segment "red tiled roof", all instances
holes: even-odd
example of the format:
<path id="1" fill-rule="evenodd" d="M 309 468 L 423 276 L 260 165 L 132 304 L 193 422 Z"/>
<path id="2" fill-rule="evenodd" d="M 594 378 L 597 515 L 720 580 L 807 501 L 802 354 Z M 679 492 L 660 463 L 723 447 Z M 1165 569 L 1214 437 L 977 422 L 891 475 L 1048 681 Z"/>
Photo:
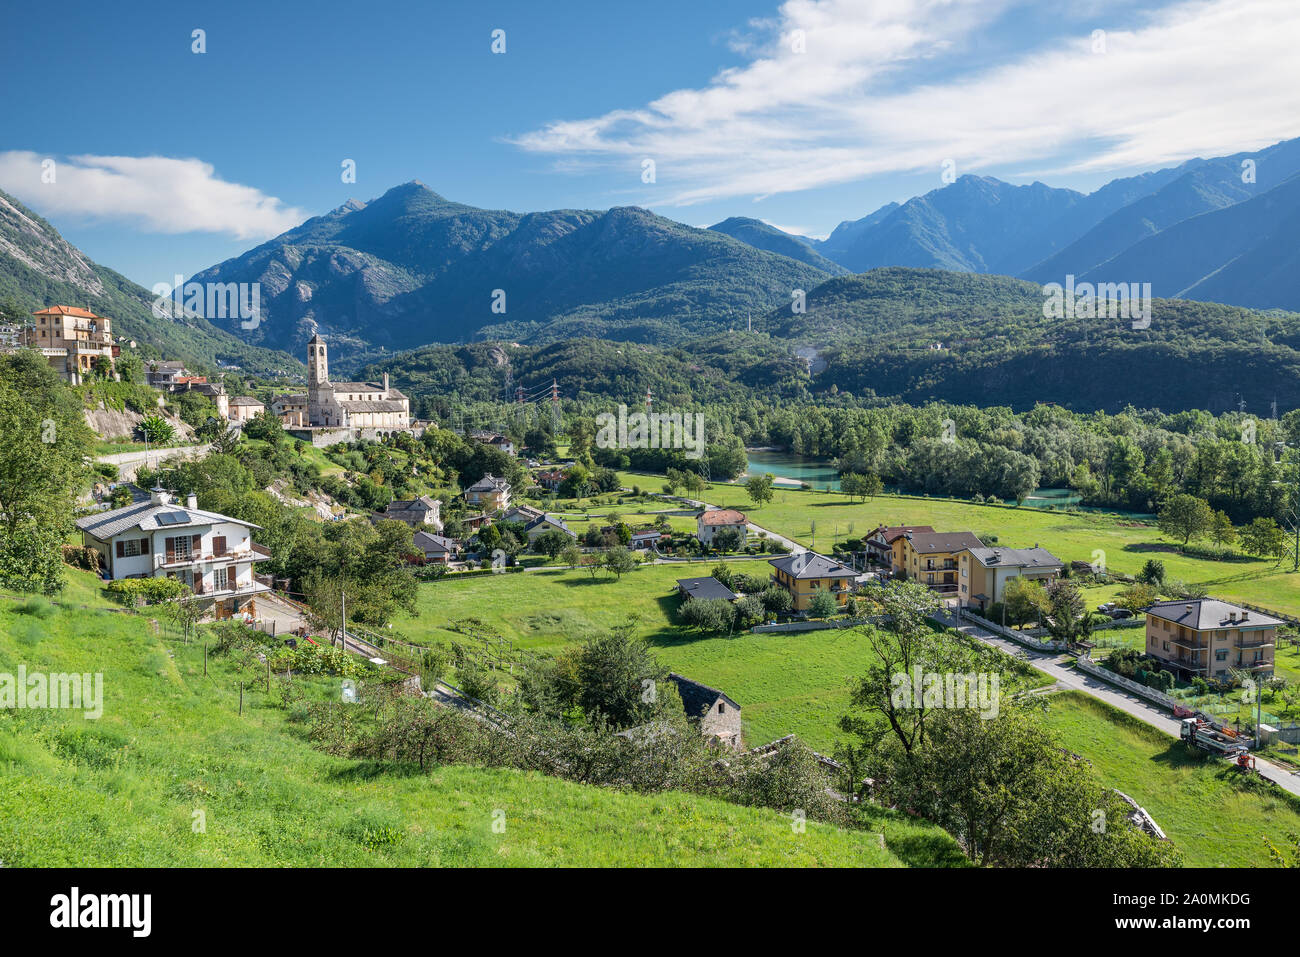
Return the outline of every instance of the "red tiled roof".
<path id="1" fill-rule="evenodd" d="M 33 315 L 39 316 L 44 315 L 64 315 L 76 317 L 97 319 L 101 317 L 87 310 L 76 307 L 71 307 L 60 305 L 56 305 L 33 313 Z"/>
<path id="2" fill-rule="evenodd" d="M 704 512 L 699 516 L 699 521 L 705 526 L 745 524 L 747 520 L 744 514 L 734 509 L 717 509 Z"/>

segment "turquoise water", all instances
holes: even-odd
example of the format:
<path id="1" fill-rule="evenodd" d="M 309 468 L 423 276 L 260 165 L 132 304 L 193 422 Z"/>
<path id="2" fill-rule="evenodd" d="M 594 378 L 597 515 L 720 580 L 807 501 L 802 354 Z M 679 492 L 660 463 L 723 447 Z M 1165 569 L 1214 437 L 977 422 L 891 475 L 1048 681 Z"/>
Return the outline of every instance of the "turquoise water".
<path id="1" fill-rule="evenodd" d="M 770 473 L 779 478 L 784 478 L 806 483 L 816 490 L 823 490 L 828 487 L 835 492 L 840 490 L 839 475 L 828 460 L 805 458 L 785 452 L 749 451 L 747 455 L 747 474 Z M 1035 490 L 1023 503 L 1024 507 L 1048 509 L 1061 509 L 1076 507 L 1086 511 L 1099 510 L 1080 505 L 1081 497 L 1073 489 L 1041 488 Z M 1007 500 L 1004 504 L 1015 505 L 1014 500 Z M 890 492 L 897 492 L 895 488 L 886 488 Z M 1134 512 L 1134 517 L 1144 517 Z"/>
<path id="2" fill-rule="evenodd" d="M 807 483 L 817 490 L 823 490 L 828 487 L 835 492 L 840 489 L 839 475 L 829 461 L 817 459 L 807 459 L 784 452 L 748 451 L 747 475 L 770 473 L 777 477 Z"/>

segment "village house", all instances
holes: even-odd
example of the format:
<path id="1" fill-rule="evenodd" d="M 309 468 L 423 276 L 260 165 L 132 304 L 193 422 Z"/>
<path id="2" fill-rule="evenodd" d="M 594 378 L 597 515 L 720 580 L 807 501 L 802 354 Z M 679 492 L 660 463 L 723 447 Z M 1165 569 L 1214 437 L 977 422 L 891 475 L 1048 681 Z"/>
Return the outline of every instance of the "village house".
<path id="1" fill-rule="evenodd" d="M 901 566 L 901 573 L 906 577 L 922 582 L 941 595 L 959 595 L 959 556 L 966 548 L 983 548 L 983 543 L 970 532 L 939 533 L 935 532 L 915 532 L 904 534 L 894 542 L 894 557 Z M 895 572 L 900 571 L 896 564 Z"/>
<path id="2" fill-rule="evenodd" d="M 487 511 L 503 511 L 509 509 L 511 493 L 510 485 L 506 479 L 487 474 L 464 491 L 466 501 Z"/>
<path id="3" fill-rule="evenodd" d="M 188 378 L 191 374 L 186 368 L 183 361 L 158 360 L 148 362 L 146 369 L 146 384 L 154 388 L 170 391 L 179 379 Z"/>
<path id="4" fill-rule="evenodd" d="M 1205 599 L 1159 601 L 1146 609 L 1146 653 L 1187 678 L 1228 679 L 1232 670 L 1247 671 L 1260 678 L 1273 674 L 1275 647 L 1279 627 L 1285 623 L 1280 620 L 1221 600 Z"/>
<path id="5" fill-rule="evenodd" d="M 678 591 L 684 601 L 695 599 L 733 601 L 742 597 L 714 577 L 702 577 L 678 579 L 676 583 Z"/>
<path id="6" fill-rule="evenodd" d="M 658 544 L 666 534 L 658 528 L 650 528 L 632 531 L 629 546 L 635 549 L 644 548 L 651 548 Z"/>
<path id="7" fill-rule="evenodd" d="M 567 473 L 562 469 L 551 469 L 539 471 L 536 475 L 535 479 L 537 483 L 544 488 L 553 491 L 558 490 L 565 479 Z"/>
<path id="8" fill-rule="evenodd" d="M 803 552 L 772 559 L 768 561 L 775 571 L 772 580 L 790 593 L 793 602 L 792 609 L 796 612 L 807 612 L 814 596 L 823 592 L 830 593 L 840 607 L 845 605 L 860 572 L 833 559 L 813 552 Z"/>
<path id="9" fill-rule="evenodd" d="M 307 394 L 303 393 L 277 395 L 272 398 L 271 409 L 273 414 L 278 417 L 285 428 L 293 428 L 302 429 L 310 426 L 309 407 L 309 400 Z"/>
<path id="10" fill-rule="evenodd" d="M 575 532 L 571 530 L 563 520 L 553 515 L 545 514 L 540 517 L 529 522 L 525 527 L 525 533 L 530 547 L 542 533 L 551 530 L 558 531 L 570 538 L 576 540 L 577 536 Z"/>
<path id="11" fill-rule="evenodd" d="M 443 527 L 440 515 L 442 501 L 426 496 L 421 496 L 412 500 L 395 500 L 389 503 L 380 517 L 404 522 L 417 530 L 427 530 L 431 527 L 435 532 L 440 532 Z"/>
<path id="12" fill-rule="evenodd" d="M 482 430 L 472 430 L 469 437 L 481 443 L 492 447 L 509 455 L 514 455 L 517 447 L 509 437 L 500 433 Z"/>
<path id="13" fill-rule="evenodd" d="M 508 509 L 502 517 L 503 521 L 527 524 L 546 515 L 544 511 L 533 506 L 525 505 L 516 505 Z"/>
<path id="14" fill-rule="evenodd" d="M 1047 550 L 1036 545 L 1029 549 L 1017 549 L 992 546 L 965 549 L 959 556 L 960 579 L 959 600 L 964 607 L 977 607 L 981 611 L 1004 599 L 1006 583 L 1016 577 L 1031 579 L 1044 584 L 1056 578 L 1064 567 L 1063 562 Z"/>
<path id="15" fill-rule="evenodd" d="M 35 324 L 23 332 L 24 345 L 39 350 L 49 363 L 69 384 L 78 385 L 93 372 L 96 360 L 105 359 L 111 364 L 120 352 L 111 333 L 111 319 L 97 315 L 86 309 L 57 305 L 33 313 Z"/>
<path id="16" fill-rule="evenodd" d="M 264 404 L 255 398 L 248 396 L 239 396 L 229 400 L 229 418 L 232 423 L 244 424 L 266 411 Z"/>
<path id="17" fill-rule="evenodd" d="M 202 603 L 206 611 L 218 619 L 256 614 L 255 596 L 270 590 L 255 578 L 255 564 L 271 557 L 269 552 L 252 541 L 252 532 L 260 526 L 219 514 L 198 509 L 194 495 L 188 496 L 183 507 L 174 503 L 169 492 L 155 487 L 149 499 L 117 509 L 85 516 L 76 520 L 86 546 L 99 552 L 109 580 L 155 577 L 178 579 L 194 592 L 191 599 Z"/>
<path id="18" fill-rule="evenodd" d="M 743 747 L 741 708 L 734 700 L 720 691 L 675 673 L 670 673 L 668 677 L 676 686 L 686 714 L 691 723 L 698 726 L 700 733 L 730 748 L 738 750 Z"/>
<path id="19" fill-rule="evenodd" d="M 414 546 L 418 553 L 422 554 L 428 563 L 448 564 L 457 551 L 457 542 L 450 538 L 424 531 L 417 531 L 414 536 Z"/>
<path id="20" fill-rule="evenodd" d="M 743 547 L 746 540 L 748 524 L 745 514 L 733 509 L 714 509 L 701 512 L 697 517 L 697 536 L 701 543 L 710 547 L 716 534 L 723 529 L 734 529 L 740 534 L 740 543 Z"/>

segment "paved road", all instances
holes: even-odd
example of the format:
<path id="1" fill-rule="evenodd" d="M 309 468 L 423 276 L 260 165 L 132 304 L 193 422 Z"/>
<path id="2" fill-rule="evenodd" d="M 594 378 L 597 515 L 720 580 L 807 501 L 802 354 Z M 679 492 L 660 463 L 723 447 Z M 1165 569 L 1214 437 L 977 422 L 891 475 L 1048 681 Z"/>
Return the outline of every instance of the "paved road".
<path id="1" fill-rule="evenodd" d="M 1163 708 L 1070 666 L 1073 657 L 1066 654 L 1036 652 L 966 621 L 958 625 L 950 617 L 946 623 L 963 633 L 1015 656 L 1025 659 L 1034 667 L 1052 677 L 1061 689 L 1076 690 L 1093 696 L 1127 713 L 1173 738 L 1179 738 L 1181 723 Z M 1262 758 L 1256 757 L 1257 766 L 1260 771 L 1290 793 L 1300 796 L 1300 777 Z"/>
<path id="2" fill-rule="evenodd" d="M 203 445 L 151 449 L 147 454 L 142 451 L 134 451 L 97 456 L 97 461 L 118 466 L 120 481 L 133 481 L 138 470 L 147 463 L 155 467 L 159 462 L 178 457 L 189 458 L 202 458 L 210 449 L 210 445 Z"/>

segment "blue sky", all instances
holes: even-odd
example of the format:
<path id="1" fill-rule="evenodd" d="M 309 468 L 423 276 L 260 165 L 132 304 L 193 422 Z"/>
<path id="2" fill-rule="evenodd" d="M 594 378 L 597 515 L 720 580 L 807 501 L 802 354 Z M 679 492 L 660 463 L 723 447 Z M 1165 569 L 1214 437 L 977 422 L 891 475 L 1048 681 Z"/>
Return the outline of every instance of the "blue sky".
<path id="1" fill-rule="evenodd" d="M 590 2 L 373 3 L 70 4 L 10 6 L 0 44 L 6 68 L 0 100 L 0 187 L 35 208 L 89 255 L 149 287 L 237 254 L 307 217 L 415 178 L 458 202 L 519 210 L 636 204 L 696 226 L 743 214 L 811 235 L 826 235 L 838 222 L 940 186 L 945 159 L 957 170 L 1089 190 L 1120 174 L 1263 146 L 1300 132 L 1300 90 L 1290 43 L 1300 22 L 1293 0 L 1217 0 L 1124 4 L 1098 0 L 853 0 Z M 345 159 L 356 161 L 356 183 L 340 181 Z M 505 30 L 505 54 L 491 52 L 494 29 Z M 206 53 L 192 53 L 194 29 L 205 30 Z M 55 183 L 40 181 L 44 160 L 54 160 Z M 645 159 L 655 160 L 655 183 L 642 182 Z"/>

